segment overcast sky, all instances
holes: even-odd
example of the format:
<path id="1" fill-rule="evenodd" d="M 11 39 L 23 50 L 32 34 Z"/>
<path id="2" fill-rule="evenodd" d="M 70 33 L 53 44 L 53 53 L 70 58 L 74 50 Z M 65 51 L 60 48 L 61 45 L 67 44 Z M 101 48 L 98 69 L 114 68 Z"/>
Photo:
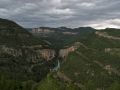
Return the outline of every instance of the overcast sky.
<path id="1" fill-rule="evenodd" d="M 57 27 L 64 26 L 71 27 L 75 27 L 90 26 L 96 28 L 104 28 L 109 27 L 120 28 L 120 0 L 0 0 L 0 18 L 3 18 L 13 20 L 25 27 L 37 27 L 44 26 Z"/>

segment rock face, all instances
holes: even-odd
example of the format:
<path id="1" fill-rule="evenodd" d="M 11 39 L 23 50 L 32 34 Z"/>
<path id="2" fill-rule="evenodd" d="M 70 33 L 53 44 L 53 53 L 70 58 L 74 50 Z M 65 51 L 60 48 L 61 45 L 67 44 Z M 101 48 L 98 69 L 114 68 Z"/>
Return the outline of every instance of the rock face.
<path id="1" fill-rule="evenodd" d="M 64 58 L 66 58 L 70 52 L 74 52 L 75 50 L 73 46 L 65 49 L 61 49 L 59 52 L 59 57 Z"/>
<path id="2" fill-rule="evenodd" d="M 74 42 L 74 45 L 70 47 L 65 49 L 61 49 L 59 52 L 59 57 L 65 59 L 69 54 L 69 53 L 73 52 L 80 46 L 80 42 L 76 42 L 75 44 Z"/>
<path id="3" fill-rule="evenodd" d="M 15 57 L 25 57 L 25 59 L 29 62 L 36 63 L 42 60 L 46 60 L 47 61 L 52 60 L 55 56 L 55 51 L 51 49 L 36 49 L 35 50 L 36 46 L 34 47 L 35 46 L 31 47 L 31 46 L 19 48 L 20 49 L 16 48 L 8 47 L 4 45 L 3 45 L 1 46 L 0 47 L 0 55 L 5 54 Z M 36 47 L 38 48 L 38 46 Z"/>
<path id="4" fill-rule="evenodd" d="M 22 46 L 21 48 L 17 47 L 18 48 L 8 47 L 4 45 L 1 45 L 0 48 L 0 56 L 1 54 L 5 54 L 15 57 L 23 57 L 29 62 L 33 63 L 37 63 L 41 61 L 42 60 L 44 60 L 48 61 L 52 60 L 56 57 L 56 53 L 55 50 L 51 49 L 43 49 L 41 45 L 31 46 Z M 73 52 L 81 45 L 80 42 L 75 42 L 73 46 L 63 49 L 60 50 L 58 56 L 60 58 L 61 58 L 65 59 L 69 54 L 69 53 Z"/>
<path id="5" fill-rule="evenodd" d="M 1 54 L 5 54 L 15 57 L 24 57 L 28 62 L 37 63 L 41 61 L 41 60 L 45 60 L 48 61 L 52 60 L 56 57 L 56 53 L 55 50 L 51 49 L 42 49 L 41 45 L 31 46 L 23 46 L 20 48 L 16 47 L 18 48 L 8 47 L 4 45 L 1 45 L 0 48 L 0 56 Z M 79 46 L 79 42 L 76 42 L 74 45 L 65 49 L 61 49 L 59 52 L 58 58 L 59 57 L 65 59 L 68 55 L 70 53 L 75 51 Z"/>
<path id="6" fill-rule="evenodd" d="M 13 48 L 15 49 L 4 46 L 6 45 L 1 45 L 3 46 L 0 46 L 0 54 L 5 53 L 16 57 L 21 56 L 22 56 L 22 50 L 21 49 L 17 49 Z"/>
<path id="7" fill-rule="evenodd" d="M 41 56 L 42 58 L 48 61 L 51 60 L 55 57 L 55 51 L 51 49 L 44 49 L 40 50 L 37 50 L 37 51 Z"/>
<path id="8" fill-rule="evenodd" d="M 69 32 L 63 32 L 64 35 L 77 35 L 79 33 Z"/>
<path id="9" fill-rule="evenodd" d="M 55 31 L 48 28 L 44 28 L 40 27 L 42 28 L 34 28 L 32 29 L 32 33 L 45 34 L 53 33 Z"/>

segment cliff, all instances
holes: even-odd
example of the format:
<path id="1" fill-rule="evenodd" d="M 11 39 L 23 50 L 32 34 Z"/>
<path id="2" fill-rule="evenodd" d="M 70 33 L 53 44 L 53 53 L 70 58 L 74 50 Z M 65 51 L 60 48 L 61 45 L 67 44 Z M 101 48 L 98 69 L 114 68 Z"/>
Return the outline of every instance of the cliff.
<path id="1" fill-rule="evenodd" d="M 69 53 L 73 52 L 78 48 L 80 48 L 78 47 L 82 44 L 79 42 L 75 42 L 72 46 L 64 49 L 61 49 L 59 52 L 59 57 L 65 59 L 69 54 Z"/>
<path id="2" fill-rule="evenodd" d="M 15 57 L 21 57 L 25 56 L 27 61 L 29 62 L 36 63 L 40 61 L 40 60 L 44 60 L 48 61 L 53 59 L 55 56 L 55 51 L 51 49 L 42 49 L 38 48 L 40 49 L 34 49 L 37 48 L 33 46 L 32 49 L 29 45 L 28 47 L 16 48 L 8 47 L 4 45 L 1 45 L 0 48 L 0 56 L 2 56 L 4 54 L 9 55 Z"/>
<path id="3" fill-rule="evenodd" d="M 45 28 L 41 27 L 39 28 L 34 28 L 32 29 L 32 33 L 43 34 L 47 34 L 55 32 L 55 31 L 50 28 L 47 28 L 43 27 Z"/>
<path id="4" fill-rule="evenodd" d="M 55 57 L 55 53 L 56 54 L 54 50 L 50 49 L 43 49 L 41 50 L 37 50 L 36 52 L 44 59 L 48 61 L 51 60 Z"/>

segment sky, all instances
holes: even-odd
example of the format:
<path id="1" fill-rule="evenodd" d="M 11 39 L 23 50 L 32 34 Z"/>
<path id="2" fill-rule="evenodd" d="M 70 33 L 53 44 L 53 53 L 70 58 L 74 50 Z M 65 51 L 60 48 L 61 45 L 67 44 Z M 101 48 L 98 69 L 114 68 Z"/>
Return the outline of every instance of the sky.
<path id="1" fill-rule="evenodd" d="M 83 27 L 90 26 L 97 29 L 106 28 L 120 28 L 120 0 L 0 0 L 0 18 L 8 19 L 16 21 L 16 22 L 24 27 L 28 28 L 35 27 L 45 26 L 48 27 L 59 27 L 64 26 L 73 28 L 76 27 Z"/>

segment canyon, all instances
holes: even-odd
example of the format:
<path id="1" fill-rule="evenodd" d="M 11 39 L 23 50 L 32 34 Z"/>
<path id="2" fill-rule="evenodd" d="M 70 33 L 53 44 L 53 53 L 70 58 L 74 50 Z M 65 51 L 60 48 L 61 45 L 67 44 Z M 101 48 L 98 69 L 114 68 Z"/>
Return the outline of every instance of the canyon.
<path id="1" fill-rule="evenodd" d="M 69 47 L 64 49 L 60 49 L 59 53 L 59 57 L 65 59 L 69 54 L 69 53 L 73 52 L 80 47 L 81 43 L 80 42 L 76 42 L 71 46 Z"/>
<path id="2" fill-rule="evenodd" d="M 1 45 L 0 48 L 0 55 L 4 54 L 9 55 L 15 57 L 21 57 L 25 56 L 28 62 L 37 63 L 42 59 L 43 60 L 48 61 L 52 60 L 56 57 L 62 58 L 65 59 L 69 54 L 69 53 L 73 52 L 78 48 L 80 43 L 78 42 L 76 42 L 76 43 L 69 47 L 64 49 L 60 49 L 59 51 L 59 55 L 57 57 L 56 54 L 57 52 L 53 49 L 44 49 L 40 48 L 42 47 L 41 45 L 31 46 L 23 46 L 20 48 L 16 47 L 18 48 L 8 47 L 4 45 Z"/>
<path id="3" fill-rule="evenodd" d="M 33 46 L 28 46 L 20 48 L 6 47 L 8 46 L 2 45 L 0 47 L 0 55 L 4 54 L 9 55 L 15 57 L 21 57 L 25 56 L 27 60 L 28 61 L 34 63 L 40 62 L 38 61 L 42 59 L 43 59 L 47 61 L 52 60 L 55 56 L 55 51 L 51 49 L 41 49 L 41 45 L 40 44 L 39 49 L 36 50 L 35 48 L 37 47 L 38 49 L 38 46 L 35 46 L 31 47 Z"/>

